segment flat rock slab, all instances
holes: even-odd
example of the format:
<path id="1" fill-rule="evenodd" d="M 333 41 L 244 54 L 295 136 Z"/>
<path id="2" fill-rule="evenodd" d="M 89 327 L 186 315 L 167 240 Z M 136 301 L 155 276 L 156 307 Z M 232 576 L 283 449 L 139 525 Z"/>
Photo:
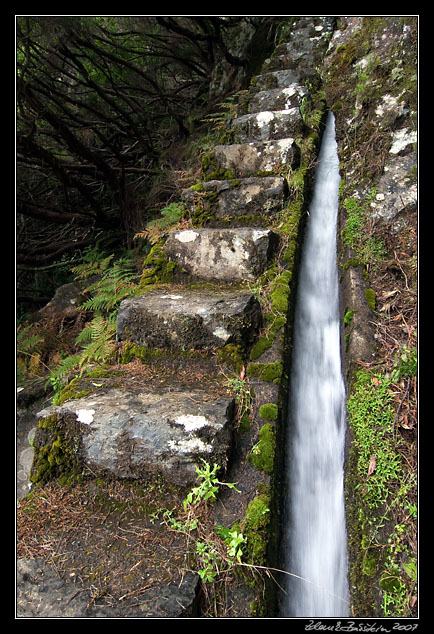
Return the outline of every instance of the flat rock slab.
<path id="1" fill-rule="evenodd" d="M 286 180 L 282 177 L 273 177 L 250 177 L 239 180 L 210 180 L 202 183 L 201 192 L 191 188 L 183 191 L 182 198 L 193 213 L 197 205 L 207 207 L 210 213 L 220 222 L 247 216 L 268 217 L 281 211 L 288 194 L 288 186 Z"/>
<path id="2" fill-rule="evenodd" d="M 290 136 L 298 136 L 302 134 L 304 127 L 303 121 L 299 107 L 293 107 L 286 110 L 272 111 L 265 111 L 244 115 L 235 119 L 231 123 L 231 128 L 235 134 L 236 141 L 240 143 L 259 141 L 266 141 L 277 139 L 286 138 Z"/>
<path id="3" fill-rule="evenodd" d="M 267 229 L 245 228 L 236 229 L 198 229 L 175 232 L 171 233 L 164 247 L 165 252 L 170 260 L 175 262 L 193 275 L 206 280 L 221 280 L 225 281 L 254 280 L 266 269 L 278 243 L 278 235 Z"/>
<path id="4" fill-rule="evenodd" d="M 198 389 L 185 391 L 165 389 L 149 391 L 141 389 L 114 388 L 105 392 L 96 392 L 86 397 L 67 401 L 60 406 L 51 406 L 38 413 L 38 428 L 34 439 L 35 456 L 31 473 L 36 474 L 47 467 L 53 477 L 64 468 L 65 472 L 74 462 L 74 468 L 83 470 L 94 475 L 109 474 L 119 478 L 145 479 L 159 474 L 169 482 L 178 486 L 185 487 L 193 485 L 197 477 L 196 468 L 203 459 L 212 464 L 215 462 L 224 469 L 227 463 L 231 443 L 234 408 L 234 398 L 211 395 L 208 391 Z M 62 459 L 69 457 L 69 462 Z"/>
<path id="5" fill-rule="evenodd" d="M 294 169 L 299 166 L 300 158 L 300 151 L 293 138 L 292 137 L 262 142 L 240 144 L 222 145 L 216 145 L 213 151 L 215 162 L 218 168 L 232 171 L 235 176 L 244 177 L 263 172 L 273 171 L 280 165 L 284 164 Z"/>
<path id="6" fill-rule="evenodd" d="M 251 343 L 262 323 L 260 304 L 252 294 L 222 293 L 209 293 L 189 290 L 177 291 L 157 290 L 138 297 L 127 298 L 121 302 L 117 320 L 118 340 L 123 341 L 127 340 L 151 348 L 162 348 L 178 350 L 207 349 L 223 346 L 228 343 L 234 343 L 244 345 Z"/>

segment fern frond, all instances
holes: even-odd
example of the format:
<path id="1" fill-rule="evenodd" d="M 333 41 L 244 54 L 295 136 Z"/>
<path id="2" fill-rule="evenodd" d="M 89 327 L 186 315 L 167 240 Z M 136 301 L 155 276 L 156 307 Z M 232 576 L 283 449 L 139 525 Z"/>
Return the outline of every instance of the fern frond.
<path id="1" fill-rule="evenodd" d="M 76 371 L 79 366 L 80 360 L 80 354 L 71 355 L 63 359 L 51 372 L 48 380 L 46 383 L 46 385 L 50 383 L 57 392 L 67 381 L 73 371 Z"/>
<path id="2" fill-rule="evenodd" d="M 90 285 L 85 291 L 93 293 L 93 297 L 83 303 L 80 307 L 82 310 L 101 311 L 109 312 L 117 308 L 121 301 L 134 293 L 138 275 L 133 266 L 128 260 L 121 259 L 113 264 L 111 268 L 104 271 L 100 279 Z"/>
<path id="3" fill-rule="evenodd" d="M 111 254 L 107 256 L 94 248 L 90 248 L 85 251 L 82 263 L 72 268 L 71 271 L 76 274 L 75 279 L 85 279 L 95 275 L 99 275 L 107 269 L 115 254 Z"/>
<path id="4" fill-rule="evenodd" d="M 111 356 L 115 349 L 115 343 L 116 325 L 115 318 L 111 317 L 107 319 L 102 314 L 97 314 L 90 323 L 87 329 L 89 331 L 90 341 L 84 348 L 80 356 L 80 361 L 79 366 L 81 371 L 83 366 L 93 362 L 99 363 L 104 362 Z"/>

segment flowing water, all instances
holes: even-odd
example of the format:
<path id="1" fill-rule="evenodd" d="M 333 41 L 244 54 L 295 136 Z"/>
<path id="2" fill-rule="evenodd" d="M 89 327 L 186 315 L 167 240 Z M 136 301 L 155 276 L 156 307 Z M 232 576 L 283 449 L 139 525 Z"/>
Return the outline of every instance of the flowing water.
<path id="1" fill-rule="evenodd" d="M 285 570 L 297 576 L 286 576 L 286 594 L 281 607 L 281 617 L 345 617 L 348 613 L 347 563 L 343 483 L 343 468 L 345 425 L 345 390 L 341 370 L 337 264 L 336 259 L 336 244 L 339 177 L 339 165 L 334 127 L 334 115 L 329 112 L 316 169 L 314 190 L 308 217 L 299 278 L 294 330 L 294 346 L 291 377 L 290 408 L 288 429 L 287 506 Z"/>

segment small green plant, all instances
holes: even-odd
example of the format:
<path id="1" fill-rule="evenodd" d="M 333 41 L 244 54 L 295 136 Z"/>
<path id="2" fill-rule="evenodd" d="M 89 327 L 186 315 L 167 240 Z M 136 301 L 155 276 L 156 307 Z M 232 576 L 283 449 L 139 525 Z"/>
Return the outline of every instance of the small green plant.
<path id="1" fill-rule="evenodd" d="M 245 369 L 243 365 L 239 377 L 228 378 L 227 383 L 229 393 L 234 394 L 235 401 L 237 408 L 237 419 L 240 423 L 248 418 L 250 410 L 251 400 L 251 390 L 246 379 L 244 377 L 245 373 Z"/>
<path id="2" fill-rule="evenodd" d="M 213 131 L 219 131 L 223 129 L 228 121 L 229 120 L 237 116 L 239 98 L 248 92 L 247 90 L 242 90 L 236 92 L 231 95 L 223 102 L 217 104 L 218 111 L 207 115 L 203 121 L 208 123 L 209 121 L 213 126 Z"/>
<path id="3" fill-rule="evenodd" d="M 189 493 L 183 503 L 185 510 L 188 505 L 195 505 L 202 501 L 214 501 L 221 485 L 235 490 L 238 492 L 234 483 L 227 483 L 219 481 L 216 474 L 220 467 L 215 463 L 212 468 L 206 461 L 202 459 L 203 467 L 196 466 L 197 479 L 201 481 L 198 486 L 194 487 Z"/>
<path id="4" fill-rule="evenodd" d="M 410 349 L 404 348 L 400 354 L 395 355 L 395 362 L 391 374 L 391 380 L 394 382 L 398 382 L 401 378 L 406 377 L 414 378 L 417 373 L 417 348 Z"/>
<path id="5" fill-rule="evenodd" d="M 227 552 L 230 559 L 235 560 L 240 564 L 242 559 L 243 553 L 243 548 L 246 543 L 246 539 L 236 526 L 231 529 L 219 525 L 216 529 L 216 533 L 223 539 L 227 547 Z"/>
<path id="6" fill-rule="evenodd" d="M 351 311 L 346 311 L 344 317 L 344 326 L 348 326 L 352 321 L 354 314 L 358 311 L 354 310 L 349 310 Z"/>

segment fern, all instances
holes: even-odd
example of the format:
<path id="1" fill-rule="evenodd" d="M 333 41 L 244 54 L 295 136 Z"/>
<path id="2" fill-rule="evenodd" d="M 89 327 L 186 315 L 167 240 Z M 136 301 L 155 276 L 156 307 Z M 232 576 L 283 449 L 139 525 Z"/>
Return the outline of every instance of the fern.
<path id="1" fill-rule="evenodd" d="M 108 319 L 100 314 L 96 314 L 86 329 L 89 332 L 85 334 L 90 339 L 89 343 L 85 346 L 80 356 L 79 368 L 81 373 L 84 366 L 90 363 L 103 363 L 111 356 L 115 349 L 116 319 L 116 315 L 111 315 Z"/>
<path id="2" fill-rule="evenodd" d="M 101 277 L 84 290 L 89 293 L 95 294 L 80 306 L 81 309 L 86 310 L 109 312 L 116 309 L 122 300 L 134 294 L 138 277 L 137 273 L 133 268 L 133 264 L 129 261 L 125 259 L 121 259 L 108 268 L 110 261 L 107 257 L 101 264 L 99 273 Z M 85 273 L 81 270 L 80 275 Z"/>
<path id="3" fill-rule="evenodd" d="M 26 326 L 18 326 L 16 339 L 17 365 L 17 377 L 18 381 L 23 381 L 35 375 L 40 368 L 41 360 L 41 344 L 45 341 L 43 337 L 35 333 L 28 332 L 33 328 L 33 323 Z"/>
<path id="4" fill-rule="evenodd" d="M 23 327 L 19 327 L 17 333 L 17 352 L 20 354 L 28 354 L 35 351 L 35 350 L 40 343 L 44 341 L 44 338 L 36 334 L 30 336 L 28 333 L 32 326 L 32 324 Z"/>
<path id="5" fill-rule="evenodd" d="M 60 390 L 74 374 L 80 376 L 88 365 L 106 363 L 110 358 L 115 350 L 116 320 L 118 309 L 121 301 L 135 293 L 138 274 L 132 261 L 125 258 L 113 262 L 114 255 L 104 255 L 93 249 L 88 252 L 83 263 L 73 268 L 77 279 L 85 279 L 95 276 L 99 276 L 97 280 L 93 282 L 84 290 L 92 296 L 80 306 L 80 310 L 93 311 L 93 317 L 78 335 L 75 342 L 81 351 L 64 359 L 51 373 L 49 379 L 56 392 L 53 402 L 55 402 Z"/>
<path id="6" fill-rule="evenodd" d="M 136 238 L 140 237 L 148 239 L 151 244 L 155 244 L 160 239 L 162 235 L 168 231 L 177 229 L 182 221 L 185 211 L 184 204 L 173 202 L 161 210 L 161 217 L 147 223 L 145 230 L 136 234 L 134 237 Z"/>
<path id="7" fill-rule="evenodd" d="M 63 359 L 51 372 L 48 380 L 45 385 L 51 384 L 56 393 L 59 392 L 70 377 L 72 372 L 77 370 L 80 363 L 81 355 L 77 354 L 75 355 L 71 355 Z M 56 395 L 53 402 L 55 401 L 57 395 Z"/>
<path id="8" fill-rule="evenodd" d="M 74 279 L 85 279 L 95 275 L 99 275 L 108 269 L 110 263 L 114 256 L 114 254 L 106 255 L 105 253 L 101 252 L 96 248 L 89 248 L 85 250 L 82 263 L 72 268 L 71 271 L 76 274 Z"/>

